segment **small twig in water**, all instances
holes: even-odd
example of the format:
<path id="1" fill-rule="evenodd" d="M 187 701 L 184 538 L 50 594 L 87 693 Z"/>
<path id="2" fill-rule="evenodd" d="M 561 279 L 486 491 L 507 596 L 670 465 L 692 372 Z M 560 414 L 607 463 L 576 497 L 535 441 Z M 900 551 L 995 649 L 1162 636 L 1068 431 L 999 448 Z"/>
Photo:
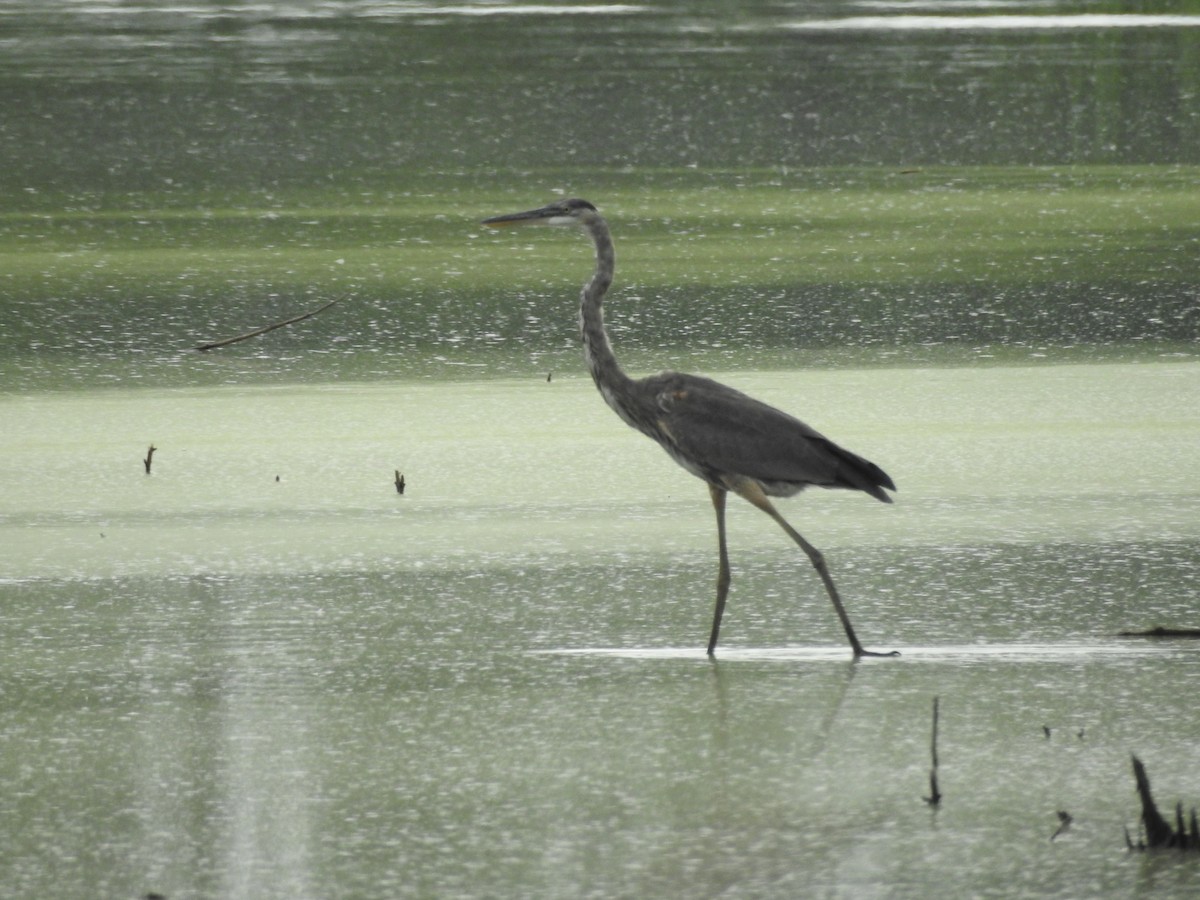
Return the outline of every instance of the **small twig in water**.
<path id="1" fill-rule="evenodd" d="M 1057 814 L 1060 824 L 1058 828 L 1049 840 L 1053 841 L 1059 836 L 1067 831 L 1073 822 L 1073 818 L 1070 813 L 1064 810 L 1059 810 Z"/>
<path id="2" fill-rule="evenodd" d="M 151 475 L 152 459 L 157 448 L 152 443 L 149 447 L 146 457 L 143 460 L 146 475 Z"/>

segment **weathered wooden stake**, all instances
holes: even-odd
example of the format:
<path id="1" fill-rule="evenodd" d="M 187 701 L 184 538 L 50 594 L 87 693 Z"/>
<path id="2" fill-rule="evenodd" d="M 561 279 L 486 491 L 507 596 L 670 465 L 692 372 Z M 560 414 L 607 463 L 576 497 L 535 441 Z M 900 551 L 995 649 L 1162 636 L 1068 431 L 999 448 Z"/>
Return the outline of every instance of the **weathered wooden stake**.
<path id="1" fill-rule="evenodd" d="M 939 711 L 939 699 L 936 695 L 933 699 L 932 714 L 932 726 L 931 749 L 932 766 L 930 772 L 930 796 L 924 797 L 925 802 L 931 806 L 938 806 L 942 796 L 939 789 L 937 777 L 938 761 L 937 743 L 938 737 Z"/>

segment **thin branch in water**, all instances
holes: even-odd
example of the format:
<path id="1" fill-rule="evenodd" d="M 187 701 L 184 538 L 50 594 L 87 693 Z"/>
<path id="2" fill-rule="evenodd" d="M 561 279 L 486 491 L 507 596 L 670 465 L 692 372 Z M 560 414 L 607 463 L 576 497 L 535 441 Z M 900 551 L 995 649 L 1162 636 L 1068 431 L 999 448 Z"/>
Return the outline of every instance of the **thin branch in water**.
<path id="1" fill-rule="evenodd" d="M 157 448 L 152 443 L 149 447 L 146 457 L 143 460 L 146 475 L 151 475 L 152 459 Z"/>
<path id="2" fill-rule="evenodd" d="M 282 327 L 300 322 L 320 314 L 344 298 L 338 297 L 319 308 L 288 319 L 271 324 L 231 338 L 197 345 L 196 350 L 202 352 L 227 346 L 245 340 L 256 337 Z"/>

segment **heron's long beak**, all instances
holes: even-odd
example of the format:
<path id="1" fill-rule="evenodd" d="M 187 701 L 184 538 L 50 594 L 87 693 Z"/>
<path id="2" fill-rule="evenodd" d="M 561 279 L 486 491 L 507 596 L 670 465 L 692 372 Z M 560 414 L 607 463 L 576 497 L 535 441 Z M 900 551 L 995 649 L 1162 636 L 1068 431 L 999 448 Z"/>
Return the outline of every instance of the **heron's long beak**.
<path id="1" fill-rule="evenodd" d="M 483 220 L 482 224 L 497 228 L 504 227 L 545 223 L 553 216 L 562 212 L 561 208 L 557 206 L 547 206 L 517 213 L 496 216 Z"/>

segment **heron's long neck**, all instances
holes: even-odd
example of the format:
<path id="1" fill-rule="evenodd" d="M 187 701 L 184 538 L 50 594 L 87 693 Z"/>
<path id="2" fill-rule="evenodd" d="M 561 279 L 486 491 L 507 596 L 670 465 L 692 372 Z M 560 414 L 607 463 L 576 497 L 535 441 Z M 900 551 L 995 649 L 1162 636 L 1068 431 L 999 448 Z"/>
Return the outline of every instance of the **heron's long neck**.
<path id="1" fill-rule="evenodd" d="M 586 362 L 594 380 L 607 402 L 620 414 L 625 415 L 616 398 L 622 394 L 616 389 L 631 380 L 620 368 L 613 353 L 603 322 L 602 304 L 605 294 L 612 282 L 615 262 L 614 248 L 608 228 L 603 220 L 598 218 L 587 225 L 587 229 L 595 246 L 597 270 L 581 291 L 580 326 Z"/>

